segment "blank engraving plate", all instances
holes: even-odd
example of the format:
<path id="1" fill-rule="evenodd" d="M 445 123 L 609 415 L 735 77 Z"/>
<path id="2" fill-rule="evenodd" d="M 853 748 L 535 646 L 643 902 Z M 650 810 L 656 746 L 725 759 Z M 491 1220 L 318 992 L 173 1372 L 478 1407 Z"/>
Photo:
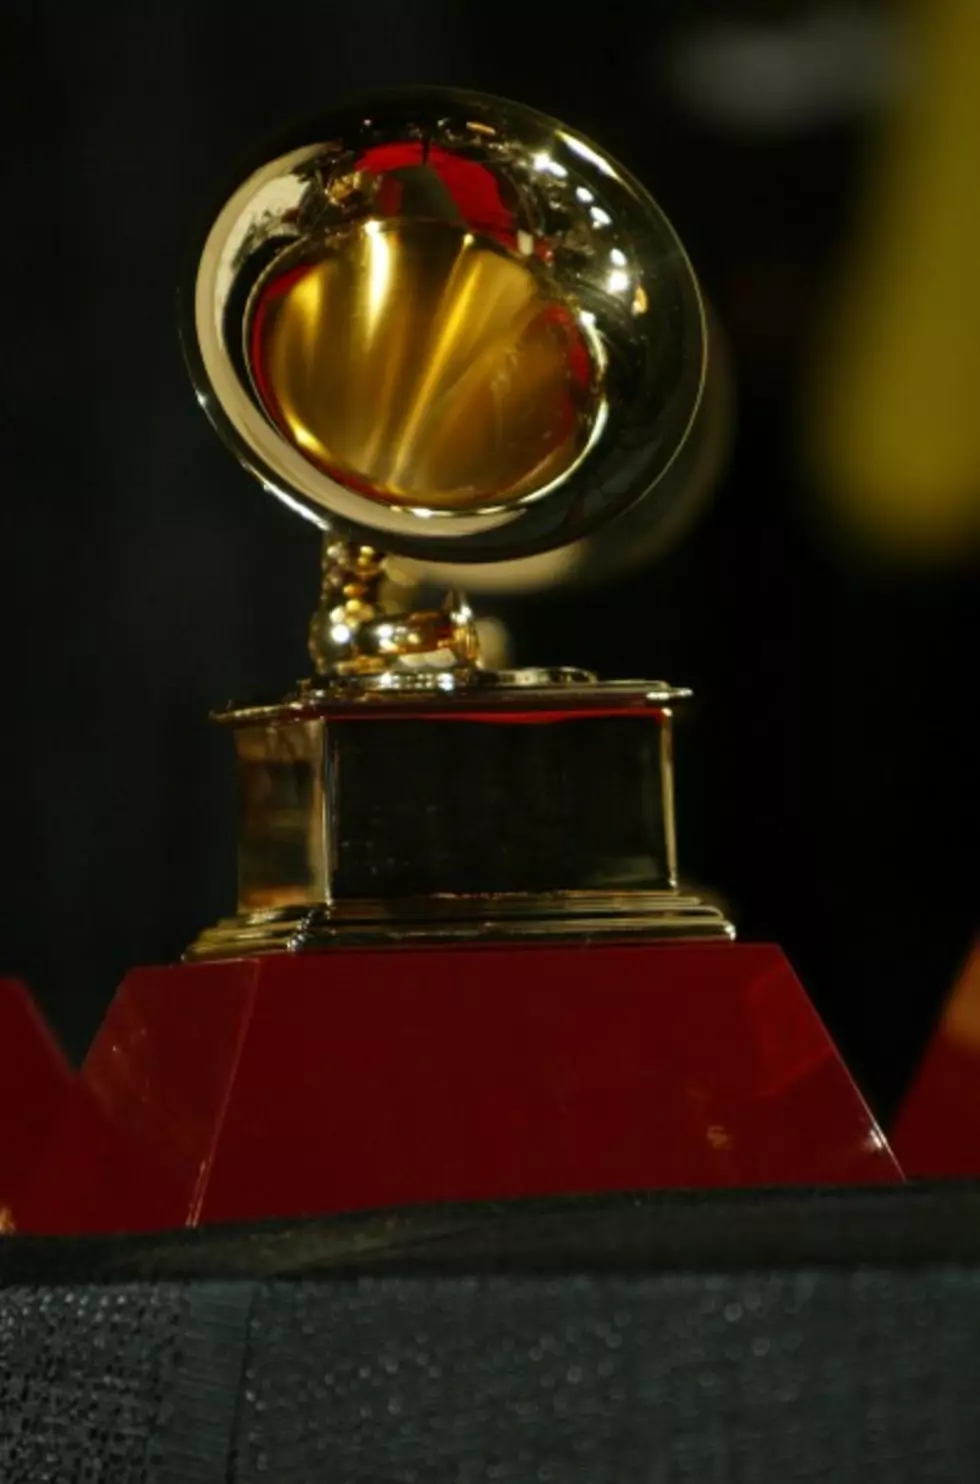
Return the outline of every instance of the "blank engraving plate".
<path id="1" fill-rule="evenodd" d="M 333 826 L 332 881 L 336 898 L 414 897 L 440 893 L 535 893 L 624 889 L 651 890 L 669 886 L 661 778 L 659 721 L 653 716 L 602 716 L 544 720 L 521 714 L 504 719 L 347 721 L 329 726 L 328 761 Z"/>

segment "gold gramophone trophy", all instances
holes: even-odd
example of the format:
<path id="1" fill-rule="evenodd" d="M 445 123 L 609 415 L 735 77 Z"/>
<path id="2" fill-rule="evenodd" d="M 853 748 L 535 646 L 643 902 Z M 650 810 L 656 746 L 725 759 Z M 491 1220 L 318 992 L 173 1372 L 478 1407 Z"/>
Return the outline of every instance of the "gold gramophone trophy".
<path id="1" fill-rule="evenodd" d="M 660 682 L 605 682 L 576 669 L 492 671 L 482 665 L 478 630 L 464 597 L 454 592 L 434 611 L 406 611 L 386 573 L 386 552 L 430 566 L 511 563 L 580 541 L 648 495 L 683 448 L 704 391 L 707 352 L 704 310 L 691 266 L 667 220 L 638 184 L 585 140 L 527 109 L 474 95 L 436 91 L 373 100 L 288 139 L 231 192 L 206 235 L 186 298 L 186 345 L 199 398 L 235 452 L 270 491 L 324 529 L 323 587 L 309 642 L 316 673 L 283 700 L 223 713 L 235 736 L 243 804 L 237 916 L 202 934 L 190 952 L 194 958 L 349 942 L 607 936 L 729 937 L 722 912 L 677 887 L 671 772 L 671 707 L 686 694 Z"/>
<path id="2" fill-rule="evenodd" d="M 672 709 L 687 693 L 660 682 L 603 680 L 577 669 L 492 670 L 482 662 L 478 624 L 458 589 L 431 608 L 407 600 L 406 573 L 449 576 L 504 565 L 519 578 L 550 552 L 633 540 L 687 446 L 705 389 L 706 318 L 693 270 L 668 221 L 639 184 L 595 145 L 536 111 L 473 93 L 419 89 L 350 106 L 294 131 L 238 175 L 200 243 L 183 302 L 185 345 L 199 399 L 235 454 L 268 490 L 323 531 L 322 591 L 309 636 L 314 673 L 281 698 L 220 713 L 235 738 L 241 799 L 237 913 L 199 934 L 182 966 L 133 972 L 122 986 L 81 1077 L 77 1104 L 24 1206 L 21 1224 L 43 1230 L 149 1226 L 440 1200 L 657 1186 L 894 1178 L 895 1164 L 779 949 L 738 944 L 722 910 L 678 885 L 671 759 Z"/>

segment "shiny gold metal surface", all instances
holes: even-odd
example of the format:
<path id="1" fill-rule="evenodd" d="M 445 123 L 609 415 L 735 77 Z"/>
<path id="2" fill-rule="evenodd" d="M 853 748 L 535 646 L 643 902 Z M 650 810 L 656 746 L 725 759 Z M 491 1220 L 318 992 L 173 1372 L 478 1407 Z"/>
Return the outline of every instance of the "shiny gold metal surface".
<path id="1" fill-rule="evenodd" d="M 337 537 L 427 562 L 501 562 L 566 547 L 628 509 L 657 485 L 689 438 L 705 384 L 707 345 L 704 310 L 694 273 L 672 228 L 646 192 L 616 161 L 579 135 L 529 108 L 480 94 L 424 87 L 347 106 L 291 131 L 244 172 L 217 210 L 184 296 L 186 350 L 201 402 L 236 453 L 269 490 Z"/>
<path id="2" fill-rule="evenodd" d="M 372 677 L 424 671 L 441 672 L 472 669 L 479 663 L 479 641 L 476 624 L 465 600 L 451 593 L 439 611 L 400 611 L 384 601 L 384 560 L 372 548 L 324 540 L 320 599 L 310 625 L 309 651 L 318 675 L 326 677 Z"/>
<path id="3" fill-rule="evenodd" d="M 654 711 L 671 712 L 676 705 L 691 699 L 692 691 L 659 681 L 599 681 L 594 673 L 572 668 L 532 668 L 494 672 L 476 668 L 433 675 L 428 671 L 372 677 L 332 677 L 322 682 L 303 681 L 287 696 L 268 704 L 233 705 L 212 713 L 212 720 L 235 729 L 260 724 L 290 725 L 296 720 L 351 718 L 361 714 L 426 717 L 474 711 L 485 715 L 517 710 L 528 717 L 572 708 L 578 714 L 615 714 Z M 672 762 L 668 752 L 663 759 L 672 784 Z"/>
<path id="4" fill-rule="evenodd" d="M 184 956 L 190 962 L 274 952 L 314 952 L 335 947 L 481 942 L 559 942 L 580 939 L 612 941 L 733 941 L 736 932 L 720 907 L 708 899 L 679 889 L 650 893 L 613 893 L 586 895 L 515 896 L 510 899 L 400 902 L 394 913 L 383 902 L 366 902 L 244 911 L 203 931 Z"/>
<path id="5" fill-rule="evenodd" d="M 570 311 L 544 267 L 450 222 L 369 220 L 278 260 L 255 288 L 250 316 L 251 368 L 264 408 L 300 452 L 340 483 L 391 505 L 462 511 L 511 504 L 565 476 L 582 454 L 602 405 L 601 376 Z"/>
<path id="6" fill-rule="evenodd" d="M 502 678 L 473 671 L 467 680 L 449 676 L 450 688 L 410 690 L 333 680 L 320 691 L 308 686 L 275 707 L 239 709 L 220 718 L 235 731 L 240 803 L 238 913 L 202 933 L 187 953 L 191 960 L 276 951 L 311 951 L 338 944 L 528 939 L 611 938 L 731 939 L 735 932 L 720 906 L 678 885 L 673 797 L 672 706 L 689 693 L 651 682 L 601 683 L 581 672 L 529 671 Z M 380 737 L 393 782 L 359 764 L 366 729 Z M 556 801 L 541 798 L 542 785 L 574 794 L 569 806 L 578 840 L 554 827 Z M 531 829 L 530 852 L 545 864 L 545 885 L 527 885 L 524 816 L 540 821 Z M 613 773 L 592 771 L 596 742 L 615 770 L 619 763 L 631 777 L 623 795 Z M 505 863 L 505 888 L 486 882 L 484 861 L 495 854 Z M 568 859 L 585 838 L 588 878 L 568 875 Z M 413 790 L 418 758 L 436 759 L 422 769 L 438 786 Z M 637 820 L 624 836 L 614 817 L 624 801 Z M 601 802 L 598 812 L 584 809 L 575 792 L 584 784 Z M 430 861 L 448 873 L 453 887 L 433 883 Z M 648 847 L 652 869 L 638 863 L 636 851 Z M 486 789 L 485 805 L 471 796 Z M 619 734 L 606 730 L 619 718 Z"/>
<path id="7" fill-rule="evenodd" d="M 250 912 L 321 903 L 329 892 L 328 872 L 322 844 L 326 811 L 323 728 L 312 721 L 300 721 L 288 727 L 272 725 L 243 728 L 238 737 L 239 822 L 238 889 L 240 909 Z"/>

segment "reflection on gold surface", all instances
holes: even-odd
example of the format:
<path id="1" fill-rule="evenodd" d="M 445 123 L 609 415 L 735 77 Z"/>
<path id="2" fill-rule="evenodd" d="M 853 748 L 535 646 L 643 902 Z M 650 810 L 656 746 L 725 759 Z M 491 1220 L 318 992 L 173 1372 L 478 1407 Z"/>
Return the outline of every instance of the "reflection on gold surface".
<path id="1" fill-rule="evenodd" d="M 314 723 L 298 722 L 287 728 L 243 727 L 237 735 L 240 817 L 239 822 L 239 900 L 253 910 L 274 908 L 290 902 L 320 902 L 327 892 L 328 871 L 324 853 L 323 729 Z"/>
<path id="2" fill-rule="evenodd" d="M 307 458 L 346 485 L 389 504 L 438 510 L 469 510 L 513 503 L 567 475 L 584 452 L 601 404 L 598 375 L 571 311 L 550 287 L 542 269 L 451 223 L 421 220 L 367 221 L 275 263 L 254 293 L 249 320 L 249 361 L 256 388 L 269 415 Z"/>

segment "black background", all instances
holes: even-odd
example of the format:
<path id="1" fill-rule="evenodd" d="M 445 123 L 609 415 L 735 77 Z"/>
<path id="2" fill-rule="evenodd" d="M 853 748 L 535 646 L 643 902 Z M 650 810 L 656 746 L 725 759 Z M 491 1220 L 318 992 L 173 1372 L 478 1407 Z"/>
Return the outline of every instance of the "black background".
<path id="1" fill-rule="evenodd" d="M 670 561 L 597 596 L 530 599 L 509 616 L 519 627 L 518 662 L 590 665 L 604 673 L 663 675 L 698 692 L 679 737 L 679 830 L 686 874 L 724 889 L 744 937 L 779 940 L 877 1106 L 891 1108 L 968 945 L 977 918 L 975 746 L 970 726 L 979 600 L 974 572 L 905 576 L 849 554 L 818 523 L 798 446 L 799 407 L 812 337 L 846 248 L 867 173 L 872 120 L 859 108 L 783 132 L 733 133 L 681 106 L 664 83 L 663 61 L 679 33 L 713 12 L 791 20 L 809 7 L 741 5 L 470 6 L 423 0 L 347 5 L 23 5 L 5 24 L 10 113 L 4 150 L 3 402 L 7 432 L 2 511 L 3 678 L 0 969 L 27 977 L 74 1055 L 81 1053 L 126 966 L 175 957 L 199 928 L 232 907 L 234 804 L 228 738 L 207 725 L 208 708 L 234 695 L 281 692 L 305 667 L 305 628 L 316 585 L 316 535 L 261 492 L 226 454 L 194 403 L 178 348 L 173 290 L 198 211 L 235 157 L 293 116 L 328 107 L 340 92 L 413 81 L 455 83 L 513 96 L 569 121 L 624 160 L 655 192 L 687 244 L 730 342 L 740 398 L 734 453 L 712 506 Z"/>

